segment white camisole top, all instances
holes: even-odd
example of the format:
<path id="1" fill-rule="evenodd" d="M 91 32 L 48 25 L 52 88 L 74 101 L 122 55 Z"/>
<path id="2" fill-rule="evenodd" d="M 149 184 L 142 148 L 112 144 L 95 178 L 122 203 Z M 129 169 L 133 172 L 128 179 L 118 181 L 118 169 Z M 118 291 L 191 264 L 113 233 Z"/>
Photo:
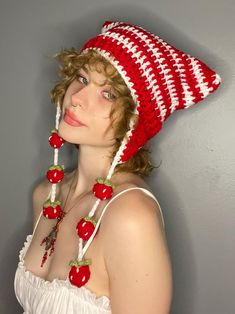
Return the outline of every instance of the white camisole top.
<path id="1" fill-rule="evenodd" d="M 32 234 L 27 235 L 23 248 L 19 251 L 19 262 L 15 273 L 14 284 L 15 295 L 18 301 L 24 310 L 23 314 L 112 314 L 110 300 L 107 296 L 102 296 L 98 297 L 85 286 L 79 288 L 71 284 L 68 277 L 64 280 L 58 279 L 57 278 L 52 281 L 48 281 L 35 275 L 24 267 L 24 257 L 30 244 L 42 214 L 42 211 L 41 211 Z M 134 189 L 139 189 L 146 193 L 156 201 L 160 209 L 163 225 L 165 228 L 164 220 L 161 208 L 157 200 L 153 194 L 146 189 L 138 187 L 134 187 L 122 191 L 116 195 L 106 204 L 98 221 L 92 235 L 86 243 L 83 249 L 83 255 L 85 254 L 97 231 L 102 218 L 110 203 L 116 198 L 122 194 Z"/>

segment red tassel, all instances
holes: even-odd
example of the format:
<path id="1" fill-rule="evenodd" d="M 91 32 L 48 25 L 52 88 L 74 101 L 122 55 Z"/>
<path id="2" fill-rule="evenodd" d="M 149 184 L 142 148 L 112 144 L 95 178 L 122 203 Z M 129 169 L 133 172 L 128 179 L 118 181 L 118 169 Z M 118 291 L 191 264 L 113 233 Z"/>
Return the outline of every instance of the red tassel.
<path id="1" fill-rule="evenodd" d="M 47 259 L 48 252 L 46 251 L 43 256 L 41 264 L 41 266 L 42 268 Z"/>

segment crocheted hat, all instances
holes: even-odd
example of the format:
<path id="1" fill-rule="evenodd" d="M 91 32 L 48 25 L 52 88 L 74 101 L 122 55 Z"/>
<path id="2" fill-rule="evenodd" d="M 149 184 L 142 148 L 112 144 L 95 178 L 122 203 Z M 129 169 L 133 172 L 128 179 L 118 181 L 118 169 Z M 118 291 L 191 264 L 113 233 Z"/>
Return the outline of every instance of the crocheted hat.
<path id="1" fill-rule="evenodd" d="M 90 39 L 82 48 L 80 52 L 85 53 L 91 49 L 96 51 L 111 63 L 116 69 L 122 77 L 129 89 L 136 104 L 136 112 L 139 118 L 136 126 L 132 124 L 128 133 L 128 138 L 117 161 L 119 163 L 126 161 L 130 158 L 151 138 L 159 132 L 162 127 L 165 120 L 176 110 L 187 108 L 203 99 L 210 93 L 217 89 L 221 81 L 221 77 L 201 61 L 175 48 L 159 37 L 147 31 L 141 27 L 126 23 L 107 21 L 102 26 L 101 34 Z"/>
<path id="2" fill-rule="evenodd" d="M 69 277 L 71 283 L 79 287 L 85 284 L 90 276 L 88 261 L 82 259 L 99 226 L 93 218 L 100 201 L 111 198 L 113 185 L 110 180 L 117 164 L 125 162 L 132 157 L 146 142 L 160 131 L 164 122 L 175 110 L 186 109 L 200 101 L 217 89 L 221 81 L 221 77 L 201 61 L 175 48 L 159 37 L 138 26 L 121 22 L 105 21 L 100 34 L 90 39 L 81 49 L 79 53 L 84 54 L 91 50 L 95 50 L 113 65 L 121 76 L 128 87 L 136 105 L 135 112 L 139 117 L 136 125 L 131 120 L 127 135 L 123 140 L 113 160 L 106 178 L 98 178 L 96 183 L 93 187 L 93 192 L 97 199 L 89 214 L 78 222 L 76 229 L 79 237 L 79 250 L 78 259 L 70 263 L 71 269 Z M 52 184 L 51 197 L 44 205 L 44 217 L 51 218 L 63 219 L 63 212 L 59 206 L 59 201 L 55 202 L 56 192 L 56 184 L 63 179 L 63 167 L 58 164 L 58 150 L 63 144 L 63 140 L 58 134 L 58 126 L 61 112 L 60 104 L 57 104 L 56 124 L 49 141 L 54 150 L 54 163 L 47 172 L 47 178 Z M 50 234 L 44 241 L 52 241 L 52 246 L 47 246 L 53 253 L 55 240 Z M 48 256 L 46 250 L 43 260 L 42 266 Z M 88 241 L 83 249 L 83 240 Z"/>

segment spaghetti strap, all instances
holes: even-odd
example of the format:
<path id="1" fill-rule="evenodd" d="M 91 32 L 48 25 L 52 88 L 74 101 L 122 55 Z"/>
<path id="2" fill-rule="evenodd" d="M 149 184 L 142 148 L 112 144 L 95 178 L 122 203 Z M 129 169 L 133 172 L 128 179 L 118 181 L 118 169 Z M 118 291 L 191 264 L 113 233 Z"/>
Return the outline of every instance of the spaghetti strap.
<path id="1" fill-rule="evenodd" d="M 163 226 L 165 228 L 164 218 L 163 215 L 162 210 L 158 201 L 154 195 L 148 190 L 144 188 L 138 187 L 132 187 L 134 188 L 129 188 L 125 190 L 122 191 L 116 195 L 108 202 L 104 208 L 98 221 L 97 222 L 93 233 L 89 239 L 86 243 L 84 247 L 82 252 L 82 256 L 84 256 L 94 237 L 98 229 L 101 222 L 101 220 L 109 204 L 113 201 L 119 196 L 128 191 L 135 189 L 140 189 L 154 199 L 157 203 L 159 207 L 161 215 Z"/>
<path id="2" fill-rule="evenodd" d="M 38 224 L 42 215 L 43 210 L 42 209 L 38 218 L 33 231 L 32 236 L 32 238 L 36 230 Z M 47 199 L 50 197 L 51 191 L 50 191 L 47 197 Z"/>

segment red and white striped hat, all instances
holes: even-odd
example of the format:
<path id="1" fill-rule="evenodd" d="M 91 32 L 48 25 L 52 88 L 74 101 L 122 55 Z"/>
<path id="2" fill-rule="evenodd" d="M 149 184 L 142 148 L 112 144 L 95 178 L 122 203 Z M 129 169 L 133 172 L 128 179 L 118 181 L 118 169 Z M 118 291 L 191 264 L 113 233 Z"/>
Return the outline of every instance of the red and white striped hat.
<path id="1" fill-rule="evenodd" d="M 126 161 L 132 157 L 147 141 L 159 132 L 162 127 L 165 120 L 176 110 L 187 108 L 203 99 L 208 95 L 217 89 L 221 81 L 221 77 L 201 61 L 177 49 L 160 38 L 149 32 L 142 27 L 122 22 L 105 21 L 100 34 L 90 39 L 82 48 L 80 52 L 85 53 L 91 49 L 96 51 L 111 63 L 117 70 L 127 85 L 136 104 L 136 108 L 135 112 L 139 117 L 137 125 L 130 124 L 130 129 L 127 134 L 128 138 L 119 150 L 116 162 L 121 163 Z"/>

